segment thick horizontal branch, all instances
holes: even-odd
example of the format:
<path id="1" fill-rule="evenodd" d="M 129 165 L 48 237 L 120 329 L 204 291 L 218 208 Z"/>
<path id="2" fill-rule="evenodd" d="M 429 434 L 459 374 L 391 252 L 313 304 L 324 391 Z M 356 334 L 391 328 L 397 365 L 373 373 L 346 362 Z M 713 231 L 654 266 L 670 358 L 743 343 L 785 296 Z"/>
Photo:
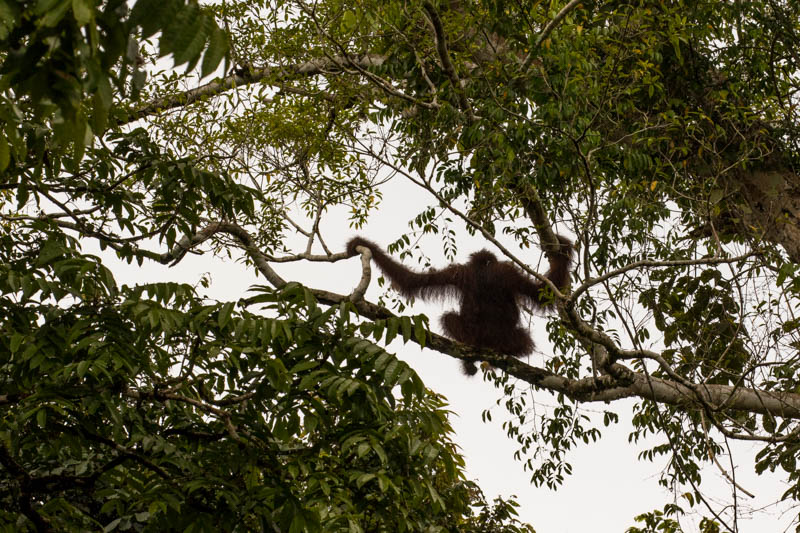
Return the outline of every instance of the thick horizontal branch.
<path id="1" fill-rule="evenodd" d="M 637 397 L 665 404 L 697 409 L 704 408 L 741 411 L 800 420 L 800 394 L 768 391 L 724 385 L 696 384 L 691 386 L 672 380 L 668 380 L 633 371 L 618 363 L 611 364 L 609 375 L 572 379 L 556 374 L 546 369 L 530 365 L 518 359 L 456 342 L 440 335 L 429 333 L 423 346 L 458 359 L 471 362 L 484 361 L 529 384 L 557 393 L 561 393 L 578 402 L 608 402 L 624 398 Z M 233 223 L 219 222 L 209 225 L 195 236 L 185 237 L 174 250 L 163 256 L 178 260 L 191 248 L 218 232 L 227 233 L 239 241 L 258 269 L 274 287 L 281 288 L 287 283 L 269 266 L 267 257 L 254 247 L 254 241 L 245 229 Z M 350 296 L 317 289 L 309 289 L 321 304 L 336 305 L 350 301 L 362 317 L 374 320 L 390 318 L 395 316 L 390 310 L 362 299 L 354 301 Z M 343 258 L 345 254 L 334 254 L 331 261 Z"/>
<path id="2" fill-rule="evenodd" d="M 677 382 L 663 379 L 632 371 L 619 364 L 614 364 L 616 377 L 608 375 L 578 379 L 570 379 L 543 368 L 530 365 L 518 359 L 465 345 L 436 334 L 430 333 L 425 346 L 458 359 L 469 361 L 485 361 L 519 379 L 552 392 L 561 393 L 578 402 L 608 402 L 625 398 L 638 397 L 664 404 L 701 409 L 703 403 L 713 408 L 717 407 L 731 410 L 770 415 L 785 418 L 800 419 L 800 395 L 794 393 L 776 392 L 724 385 L 697 385 L 695 390 Z M 374 320 L 394 316 L 387 309 L 365 301 L 355 303 L 360 315 Z M 321 302 L 335 305 L 347 300 L 346 296 L 311 290 Z M 697 394 L 701 394 L 702 404 Z"/>
<path id="3" fill-rule="evenodd" d="M 126 122 L 132 122 L 156 113 L 190 104 L 196 101 L 218 95 L 234 88 L 266 80 L 279 80 L 280 84 L 300 78 L 322 74 L 340 72 L 350 65 L 354 64 L 363 69 L 372 68 L 382 65 L 386 58 L 382 55 L 370 54 L 355 58 L 321 58 L 294 65 L 269 67 L 254 70 L 248 73 L 232 74 L 178 94 L 154 100 L 132 111 L 128 116 Z"/>
<path id="4" fill-rule="evenodd" d="M 696 395 L 700 394 L 704 402 L 713 408 L 717 407 L 760 414 L 769 414 L 773 416 L 796 419 L 800 418 L 800 395 L 794 393 L 769 391 L 725 385 L 709 384 L 694 385 L 694 390 L 677 382 L 657 378 L 639 373 L 633 373 L 634 379 L 630 389 L 636 396 L 667 404 L 680 406 L 697 405 Z"/>
<path id="5" fill-rule="evenodd" d="M 704 404 L 712 408 L 749 412 L 787 418 L 800 419 L 800 394 L 775 392 L 724 385 L 697 385 L 694 390 L 682 384 L 633 371 L 619 364 L 613 364 L 615 376 L 607 375 L 577 379 L 570 379 L 543 368 L 530 365 L 518 359 L 469 346 L 430 332 L 426 342 L 426 347 L 465 361 L 485 361 L 519 379 L 552 392 L 561 393 L 578 402 L 608 402 L 624 398 L 637 397 L 664 404 L 701 409 Z M 394 316 L 391 312 L 380 306 L 363 300 L 354 303 L 361 316 L 375 320 Z M 310 290 L 322 304 L 337 305 L 348 300 L 347 296 L 314 289 Z"/>

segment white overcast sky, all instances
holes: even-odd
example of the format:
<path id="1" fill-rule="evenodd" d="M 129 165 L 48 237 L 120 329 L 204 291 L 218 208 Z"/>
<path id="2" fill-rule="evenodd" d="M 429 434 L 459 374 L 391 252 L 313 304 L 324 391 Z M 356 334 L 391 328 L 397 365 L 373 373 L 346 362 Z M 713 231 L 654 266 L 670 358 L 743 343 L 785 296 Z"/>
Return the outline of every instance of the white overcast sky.
<path id="1" fill-rule="evenodd" d="M 523 462 L 513 460 L 517 442 L 507 438 L 501 424 L 509 416 L 497 401 L 501 393 L 478 376 L 469 379 L 461 374 L 458 361 L 440 353 L 395 341 L 388 348 L 410 364 L 420 375 L 428 387 L 449 398 L 455 437 L 466 459 L 467 475 L 478 482 L 490 502 L 496 496 L 516 495 L 520 505 L 520 518 L 532 524 L 539 533 L 622 532 L 634 523 L 634 515 L 662 507 L 673 496 L 656 483 L 667 458 L 660 457 L 654 463 L 637 460 L 638 452 L 665 441 L 663 436 L 629 445 L 631 399 L 610 404 L 583 404 L 585 414 L 599 413 L 596 424 L 604 434 L 599 442 L 581 445 L 566 457 L 574 472 L 557 491 L 530 485 L 530 473 L 523 470 Z M 118 282 L 130 284 L 153 281 L 173 281 L 196 284 L 204 273 L 210 273 L 213 285 L 205 292 L 211 298 L 234 301 L 244 295 L 250 285 L 266 283 L 238 261 L 189 254 L 179 265 L 169 268 L 151 263 L 126 265 L 115 260 L 107 263 L 116 274 Z M 385 246 L 408 230 L 407 221 L 432 200 L 399 177 L 384 186 L 384 201 L 362 231 L 351 230 L 344 213 L 331 213 L 323 219 L 321 230 L 331 251 L 340 251 L 349 237 L 357 233 Z M 757 496 L 754 500 L 740 494 L 740 509 L 765 509 L 754 518 L 740 515 L 739 532 L 777 532 L 786 530 L 797 511 L 772 505 L 787 487 L 781 474 L 755 476 L 753 458 L 758 448 L 747 443 L 733 447 L 737 483 Z M 284 279 L 298 281 L 312 287 L 348 294 L 360 279 L 360 262 L 354 258 L 334 264 L 304 262 L 272 265 Z M 705 468 L 702 488 L 717 505 L 730 500 L 730 488 L 716 467 Z M 459 235 L 459 262 L 488 243 L 463 231 Z M 416 304 L 405 312 L 427 314 L 438 331 L 438 316 L 452 304 Z M 532 356 L 532 364 L 551 353 L 541 320 L 533 327 L 538 353 Z M 420 244 L 437 267 L 445 263 L 438 237 L 426 237 Z M 540 411 L 557 403 L 554 396 L 545 391 L 527 392 Z M 603 409 L 617 411 L 621 422 L 606 428 L 601 424 Z M 374 268 L 367 300 L 376 301 L 380 293 Z M 685 532 L 697 531 L 697 516 L 688 516 L 680 520 Z M 519 256 L 534 265 L 539 264 L 539 251 L 526 249 Z M 493 421 L 485 424 L 480 418 L 484 409 L 492 409 Z M 513 241 L 500 239 L 512 251 L 517 249 Z M 304 250 L 304 241 L 297 239 L 295 251 Z M 719 461 L 728 468 L 730 459 L 722 455 Z M 104 251 L 104 259 L 111 260 L 113 255 Z"/>

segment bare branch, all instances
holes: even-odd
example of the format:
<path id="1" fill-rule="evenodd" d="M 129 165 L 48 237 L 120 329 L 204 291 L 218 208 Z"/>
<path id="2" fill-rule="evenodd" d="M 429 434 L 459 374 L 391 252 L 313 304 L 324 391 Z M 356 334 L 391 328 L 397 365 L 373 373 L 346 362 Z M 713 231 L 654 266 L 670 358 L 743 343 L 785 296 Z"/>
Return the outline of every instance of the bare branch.
<path id="1" fill-rule="evenodd" d="M 370 249 L 362 246 L 359 246 L 355 249 L 360 252 L 360 256 L 362 268 L 362 276 L 358 284 L 349 297 L 350 301 L 357 302 L 363 300 L 366 291 L 370 282 L 371 276 L 371 263 L 372 253 Z"/>
<path id="2" fill-rule="evenodd" d="M 707 447 L 711 460 L 717 467 L 720 472 L 728 481 L 732 486 L 751 498 L 755 498 L 755 495 L 750 492 L 737 483 L 731 474 L 722 466 L 713 450 L 708 433 L 708 422 L 701 411 L 701 420 Z"/>

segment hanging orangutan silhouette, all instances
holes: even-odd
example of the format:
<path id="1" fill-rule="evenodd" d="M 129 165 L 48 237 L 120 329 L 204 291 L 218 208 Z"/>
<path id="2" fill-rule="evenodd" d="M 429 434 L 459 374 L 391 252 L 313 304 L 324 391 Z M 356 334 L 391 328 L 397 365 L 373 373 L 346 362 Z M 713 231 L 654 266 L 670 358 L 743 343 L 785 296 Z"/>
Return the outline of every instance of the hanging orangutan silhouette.
<path id="1" fill-rule="evenodd" d="M 404 297 L 419 297 L 423 299 L 454 297 L 460 298 L 460 310 L 448 312 L 441 317 L 441 323 L 446 335 L 454 340 L 480 348 L 487 348 L 502 354 L 520 357 L 529 354 L 535 346 L 528 331 L 520 326 L 519 302 L 528 303 L 534 309 L 547 309 L 553 305 L 553 298 L 545 283 L 528 276 L 510 262 L 497 260 L 496 256 L 486 249 L 473 253 L 467 263 L 451 265 L 441 270 L 433 269 L 420 273 L 407 268 L 387 255 L 375 243 L 356 236 L 348 242 L 346 250 L 349 256 L 358 255 L 356 248 L 360 246 L 369 249 L 376 264 L 390 280 L 394 288 Z M 559 289 L 567 285 L 573 252 L 572 241 L 557 235 L 561 249 L 555 254 L 548 254 L 549 269 L 545 276 Z M 473 362 L 463 361 L 463 372 L 473 376 L 478 370 Z"/>

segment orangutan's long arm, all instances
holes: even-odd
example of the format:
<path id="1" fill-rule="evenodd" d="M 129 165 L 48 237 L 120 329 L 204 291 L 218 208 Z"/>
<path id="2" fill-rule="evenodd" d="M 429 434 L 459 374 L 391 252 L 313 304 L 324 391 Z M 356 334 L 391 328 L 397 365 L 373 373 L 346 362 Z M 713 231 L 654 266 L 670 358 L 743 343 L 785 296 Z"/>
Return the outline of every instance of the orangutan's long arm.
<path id="1" fill-rule="evenodd" d="M 348 255 L 358 255 L 356 247 L 364 247 L 369 249 L 376 264 L 389 279 L 401 295 L 408 297 L 414 297 L 418 296 L 423 298 L 448 296 L 453 295 L 461 288 L 462 284 L 464 267 L 460 265 L 452 265 L 440 270 L 433 269 L 420 273 L 409 269 L 393 259 L 385 253 L 374 243 L 360 237 L 355 237 L 348 242 L 346 248 Z"/>

